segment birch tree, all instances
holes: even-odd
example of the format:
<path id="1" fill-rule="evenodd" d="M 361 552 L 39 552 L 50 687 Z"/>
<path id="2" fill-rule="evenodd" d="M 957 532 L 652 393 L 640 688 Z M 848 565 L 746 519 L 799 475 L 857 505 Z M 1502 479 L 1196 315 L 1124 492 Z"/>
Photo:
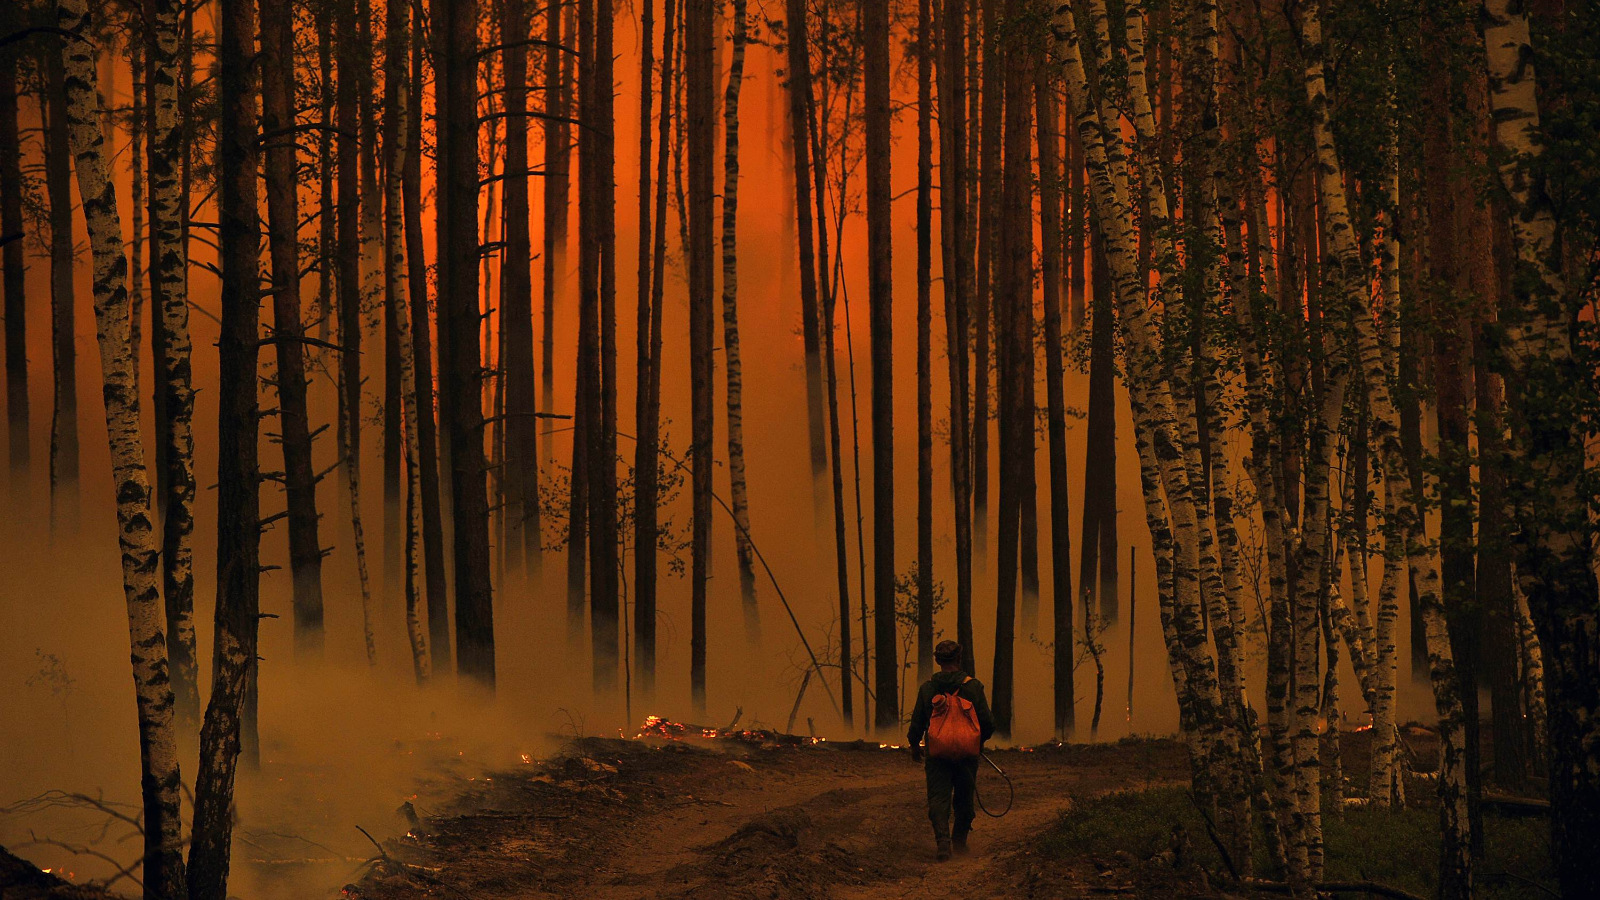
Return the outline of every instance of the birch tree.
<path id="1" fill-rule="evenodd" d="M 738 311 L 737 205 L 739 176 L 739 104 L 748 38 L 746 0 L 733 0 L 732 10 L 731 60 L 724 100 L 724 180 L 721 229 L 723 343 L 727 392 L 727 419 L 731 508 L 735 522 L 735 542 L 747 642 L 753 647 L 760 647 L 760 621 L 755 586 L 754 555 L 751 547 L 749 505 L 743 437 L 743 372 L 740 353 Z"/>
<path id="2" fill-rule="evenodd" d="M 192 420 L 194 408 L 189 328 L 188 261 L 184 230 L 184 189 L 181 177 L 186 133 L 180 118 L 180 5 L 172 0 L 152 0 L 150 59 L 151 122 L 148 151 L 151 246 L 150 272 L 152 309 L 158 313 L 151 339 L 157 367 L 158 440 L 165 454 L 158 453 L 158 479 L 162 485 L 162 568 L 170 670 L 179 720 L 190 725 L 199 723 L 198 664 L 194 621 L 193 508 L 196 489 Z"/>
<path id="3" fill-rule="evenodd" d="M 181 897 L 186 893 L 180 801 L 181 783 L 174 702 L 169 678 L 159 592 L 150 490 L 140 429 L 138 378 L 132 364 L 127 262 L 122 250 L 121 223 L 104 140 L 99 126 L 100 102 L 96 92 L 90 17 L 85 0 L 62 0 L 57 7 L 57 25 L 65 35 L 60 48 L 64 111 L 92 253 L 95 317 L 116 509 L 123 590 L 126 603 L 139 732 L 144 841 L 142 878 L 146 900 Z"/>
<path id="4" fill-rule="evenodd" d="M 1525 8 L 1502 0 L 1485 0 L 1482 20 L 1489 81 L 1489 106 L 1495 141 L 1504 152 L 1498 170 L 1507 195 L 1515 263 L 1504 347 L 1506 400 L 1512 419 L 1510 490 L 1518 556 L 1516 578 L 1544 653 L 1542 664 L 1547 701 L 1552 813 L 1552 853 L 1562 892 L 1578 896 L 1600 879 L 1600 865 L 1587 837 L 1600 827 L 1600 766 L 1596 762 L 1596 728 L 1600 726 L 1600 659 L 1600 620 L 1586 499 L 1578 488 L 1587 463 L 1572 386 L 1585 383 L 1573 334 L 1578 302 L 1564 284 L 1557 221 L 1542 185 L 1531 173 L 1545 152 L 1534 50 Z"/>

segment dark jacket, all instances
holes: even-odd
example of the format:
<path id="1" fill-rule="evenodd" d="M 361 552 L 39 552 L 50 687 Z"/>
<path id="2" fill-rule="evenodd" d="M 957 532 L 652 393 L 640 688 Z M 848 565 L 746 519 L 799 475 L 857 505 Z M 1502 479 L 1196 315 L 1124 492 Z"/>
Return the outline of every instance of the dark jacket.
<path id="1" fill-rule="evenodd" d="M 969 679 L 965 672 L 959 670 L 952 672 L 937 672 L 921 686 L 909 724 L 908 743 L 914 747 L 921 743 L 930 722 L 933 698 L 938 694 L 956 692 L 973 704 L 980 727 L 982 740 L 987 741 L 994 732 L 994 721 L 987 701 L 983 684 L 975 678 Z"/>

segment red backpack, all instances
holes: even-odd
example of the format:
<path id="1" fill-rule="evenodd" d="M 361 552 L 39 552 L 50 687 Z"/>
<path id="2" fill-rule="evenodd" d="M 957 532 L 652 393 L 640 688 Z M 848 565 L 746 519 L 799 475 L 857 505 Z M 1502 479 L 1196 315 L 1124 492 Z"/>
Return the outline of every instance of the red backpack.
<path id="1" fill-rule="evenodd" d="M 932 759 L 961 760 L 978 757 L 981 747 L 981 731 L 974 704 L 959 694 L 959 687 L 955 690 L 936 694 L 932 700 L 932 709 L 926 736 L 927 753 Z M 961 684 L 972 681 L 969 675 Z"/>

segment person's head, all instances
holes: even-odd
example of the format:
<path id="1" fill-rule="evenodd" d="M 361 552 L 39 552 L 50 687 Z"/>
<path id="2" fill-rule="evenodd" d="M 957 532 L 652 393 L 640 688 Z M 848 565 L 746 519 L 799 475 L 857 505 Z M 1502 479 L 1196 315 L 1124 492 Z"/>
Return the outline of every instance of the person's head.
<path id="1" fill-rule="evenodd" d="M 934 649 L 934 659 L 939 665 L 943 671 L 953 671 L 960 667 L 963 657 L 961 645 L 955 641 L 945 640 L 938 643 Z"/>

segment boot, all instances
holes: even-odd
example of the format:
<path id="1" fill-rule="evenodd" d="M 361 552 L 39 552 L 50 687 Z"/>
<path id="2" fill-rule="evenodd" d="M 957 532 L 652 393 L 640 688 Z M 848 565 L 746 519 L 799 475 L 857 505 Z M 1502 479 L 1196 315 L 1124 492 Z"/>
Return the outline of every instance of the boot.
<path id="1" fill-rule="evenodd" d="M 938 840 L 936 854 L 936 860 L 940 862 L 947 861 L 951 858 L 952 852 L 952 845 L 950 840 L 942 838 Z"/>
<path id="2" fill-rule="evenodd" d="M 959 831 L 954 834 L 952 840 L 952 846 L 954 854 L 964 856 L 970 853 L 967 839 L 968 835 L 966 831 Z"/>

